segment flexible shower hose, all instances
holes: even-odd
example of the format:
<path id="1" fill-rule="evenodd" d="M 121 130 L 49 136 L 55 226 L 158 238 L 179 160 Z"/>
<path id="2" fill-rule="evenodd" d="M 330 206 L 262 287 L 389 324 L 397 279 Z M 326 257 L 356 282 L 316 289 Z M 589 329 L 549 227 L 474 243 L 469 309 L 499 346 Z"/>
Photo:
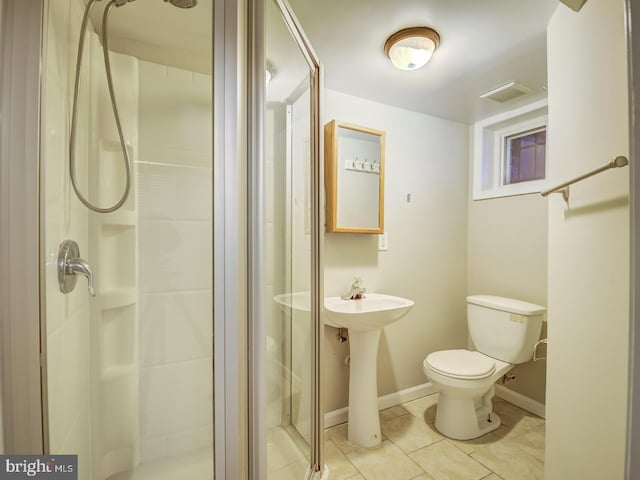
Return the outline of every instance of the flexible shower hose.
<path id="1" fill-rule="evenodd" d="M 89 209 L 98 213 L 110 213 L 119 209 L 126 201 L 130 190 L 131 178 L 131 169 L 127 150 L 123 134 L 116 102 L 112 78 L 108 47 L 107 23 L 111 8 L 116 4 L 115 0 L 111 0 L 105 8 L 102 21 L 102 41 L 104 61 L 110 97 L 123 156 L 123 160 L 126 174 L 126 181 L 124 191 L 120 199 L 112 207 L 101 208 L 91 203 L 81 192 L 77 184 L 75 148 L 76 144 L 77 112 L 81 66 L 83 50 L 90 10 L 98 0 L 89 0 L 86 6 L 81 26 L 75 75 L 69 150 L 69 168 L 72 187 L 80 201 Z"/>

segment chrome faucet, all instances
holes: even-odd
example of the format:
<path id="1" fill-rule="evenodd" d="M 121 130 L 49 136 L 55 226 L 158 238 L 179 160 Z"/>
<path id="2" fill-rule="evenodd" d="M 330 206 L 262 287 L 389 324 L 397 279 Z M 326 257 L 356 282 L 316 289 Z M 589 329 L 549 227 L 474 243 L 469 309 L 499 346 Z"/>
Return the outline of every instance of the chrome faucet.
<path id="1" fill-rule="evenodd" d="M 356 300 L 364 298 L 364 293 L 366 292 L 366 288 L 362 287 L 362 281 L 361 277 L 354 277 L 351 287 L 349 292 L 341 297 L 342 299 L 349 300 Z"/>
<path id="2" fill-rule="evenodd" d="M 90 294 L 95 297 L 95 291 L 93 283 L 93 273 L 91 267 L 86 261 L 79 257 L 79 249 L 77 243 L 72 240 L 65 240 L 60 246 L 58 261 L 58 278 L 60 290 L 64 293 L 70 293 L 74 288 L 77 281 L 77 275 L 82 275 L 86 277 L 88 282 L 88 289 Z"/>
<path id="3" fill-rule="evenodd" d="M 95 291 L 93 283 L 93 274 L 92 270 L 90 266 L 87 262 L 80 258 L 73 258 L 68 261 L 66 265 L 65 272 L 66 274 L 77 275 L 82 275 L 86 277 L 88 282 L 88 289 L 90 294 L 95 298 Z"/>

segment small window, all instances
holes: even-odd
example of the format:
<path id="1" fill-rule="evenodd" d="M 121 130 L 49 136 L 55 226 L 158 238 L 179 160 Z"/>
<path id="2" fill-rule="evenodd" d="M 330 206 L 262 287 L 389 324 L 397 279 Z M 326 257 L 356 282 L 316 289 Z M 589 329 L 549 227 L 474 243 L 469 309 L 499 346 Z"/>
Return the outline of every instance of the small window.
<path id="1" fill-rule="evenodd" d="M 541 100 L 478 122 L 473 127 L 473 199 L 476 200 L 540 192 L 545 188 L 547 166 L 546 151 L 547 123 L 547 100 Z"/>
<path id="2" fill-rule="evenodd" d="M 505 139 L 503 166 L 504 173 L 503 180 L 504 185 L 544 179 L 546 170 L 546 128 L 542 128 L 535 130 L 508 136 Z"/>

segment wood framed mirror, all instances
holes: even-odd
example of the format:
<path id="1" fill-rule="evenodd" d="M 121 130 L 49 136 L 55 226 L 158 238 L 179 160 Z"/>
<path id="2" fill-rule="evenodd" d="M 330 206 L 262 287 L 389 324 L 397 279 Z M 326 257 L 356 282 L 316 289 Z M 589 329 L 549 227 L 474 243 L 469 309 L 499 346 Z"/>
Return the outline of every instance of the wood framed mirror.
<path id="1" fill-rule="evenodd" d="M 361 233 L 380 234 L 384 232 L 384 168 L 385 132 L 365 127 L 334 121 L 325 124 L 324 133 L 326 211 L 326 231 L 334 233 Z"/>

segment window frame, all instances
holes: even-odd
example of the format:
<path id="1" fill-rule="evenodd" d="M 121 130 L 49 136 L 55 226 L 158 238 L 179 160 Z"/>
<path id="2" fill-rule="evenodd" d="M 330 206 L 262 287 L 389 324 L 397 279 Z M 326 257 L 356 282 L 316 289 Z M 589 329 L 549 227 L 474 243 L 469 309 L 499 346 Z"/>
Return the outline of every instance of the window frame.
<path id="1" fill-rule="evenodd" d="M 549 158 L 545 153 L 545 179 L 505 184 L 505 171 L 506 139 L 520 133 L 525 134 L 529 131 L 545 129 L 548 143 L 548 115 L 547 98 L 533 102 L 521 107 L 499 114 L 477 122 L 473 125 L 472 176 L 472 200 L 478 200 L 542 192 L 546 187 L 549 168 Z"/>

